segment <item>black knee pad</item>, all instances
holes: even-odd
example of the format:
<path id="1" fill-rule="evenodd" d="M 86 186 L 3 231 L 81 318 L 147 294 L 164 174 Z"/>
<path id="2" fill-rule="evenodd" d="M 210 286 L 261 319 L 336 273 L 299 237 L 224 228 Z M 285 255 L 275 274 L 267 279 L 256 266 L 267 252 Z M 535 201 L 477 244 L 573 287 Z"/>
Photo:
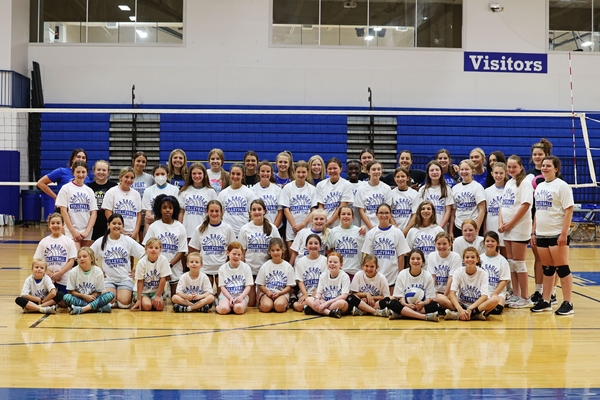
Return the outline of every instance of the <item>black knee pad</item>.
<path id="1" fill-rule="evenodd" d="M 571 272 L 570 269 L 568 265 L 564 265 L 562 266 L 558 266 L 557 269 L 558 276 L 561 278 L 563 278 L 567 276 L 572 273 Z"/>
<path id="2" fill-rule="evenodd" d="M 57 304 L 62 301 L 64 294 L 62 292 L 58 291 L 57 292 L 54 298 L 53 299 L 55 302 Z"/>
<path id="3" fill-rule="evenodd" d="M 426 313 L 431 313 L 439 311 L 439 307 L 440 308 L 438 303 L 434 301 L 432 301 L 424 307 Z"/>
<path id="4" fill-rule="evenodd" d="M 15 303 L 21 307 L 21 308 L 25 308 L 28 302 L 28 300 L 22 297 L 18 297 L 15 299 Z"/>
<path id="5" fill-rule="evenodd" d="M 556 267 L 552 266 L 542 266 L 543 270 L 544 276 L 548 276 L 550 277 L 555 275 L 556 271 Z"/>
<path id="6" fill-rule="evenodd" d="M 397 314 L 401 314 L 401 312 L 404 307 L 398 300 L 391 300 L 388 305 L 387 307 L 391 310 L 397 313 Z"/>
<path id="7" fill-rule="evenodd" d="M 359 298 L 353 294 L 351 294 L 347 297 L 347 301 L 350 307 L 350 312 L 352 309 L 352 307 L 358 307 L 361 301 L 360 298 Z"/>
<path id="8" fill-rule="evenodd" d="M 379 301 L 379 305 L 381 309 L 386 308 L 388 308 L 390 301 L 391 301 L 389 297 L 385 297 L 385 298 Z"/>

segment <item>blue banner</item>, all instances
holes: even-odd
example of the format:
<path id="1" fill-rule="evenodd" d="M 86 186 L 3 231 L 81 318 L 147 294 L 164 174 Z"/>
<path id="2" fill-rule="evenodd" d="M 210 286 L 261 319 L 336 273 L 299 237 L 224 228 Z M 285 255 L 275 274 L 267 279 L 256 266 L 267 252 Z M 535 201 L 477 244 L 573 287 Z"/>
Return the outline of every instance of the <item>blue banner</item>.
<path id="1" fill-rule="evenodd" d="M 497 72 L 520 73 L 539 73 L 543 74 L 547 73 L 547 54 L 511 53 L 477 52 L 464 52 L 464 72 Z"/>

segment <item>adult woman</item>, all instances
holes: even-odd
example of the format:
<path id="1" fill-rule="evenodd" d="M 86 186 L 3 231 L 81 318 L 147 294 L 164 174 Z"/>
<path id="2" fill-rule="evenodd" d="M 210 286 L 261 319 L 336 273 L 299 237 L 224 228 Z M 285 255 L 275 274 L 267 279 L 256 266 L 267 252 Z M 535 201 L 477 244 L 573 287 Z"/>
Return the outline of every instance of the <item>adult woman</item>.
<path id="1" fill-rule="evenodd" d="M 500 162 L 506 164 L 506 157 L 503 152 L 499 151 L 494 151 L 489 154 L 487 162 L 487 175 L 484 188 L 490 187 L 495 184 L 494 176 L 492 175 L 493 167 L 496 162 Z"/>
<path id="2" fill-rule="evenodd" d="M 82 161 L 87 163 L 87 153 L 81 148 L 77 148 L 72 151 L 69 160 L 68 167 L 61 167 L 54 170 L 48 174 L 43 176 L 37 183 L 37 187 L 49 196 L 56 200 L 57 194 L 64 185 L 72 181 L 74 177 L 72 171 L 72 166 L 75 161 Z M 48 185 L 51 183 L 57 183 L 57 188 L 55 193 Z M 85 181 L 86 185 L 90 180 L 86 175 Z"/>
<path id="3" fill-rule="evenodd" d="M 410 169 L 413 162 L 413 158 L 412 153 L 408 150 L 402 150 L 398 157 L 398 166 L 406 168 L 409 172 L 411 180 L 409 186 L 416 190 L 423 184 L 425 180 L 426 174 L 424 170 L 416 169 Z M 390 186 L 395 186 L 394 173 L 389 174 L 382 180 Z"/>
<path id="4" fill-rule="evenodd" d="M 470 153 L 469 157 L 474 165 L 473 180 L 485 187 L 488 173 L 486 169 L 485 163 L 486 157 L 485 152 L 480 148 L 474 148 Z"/>

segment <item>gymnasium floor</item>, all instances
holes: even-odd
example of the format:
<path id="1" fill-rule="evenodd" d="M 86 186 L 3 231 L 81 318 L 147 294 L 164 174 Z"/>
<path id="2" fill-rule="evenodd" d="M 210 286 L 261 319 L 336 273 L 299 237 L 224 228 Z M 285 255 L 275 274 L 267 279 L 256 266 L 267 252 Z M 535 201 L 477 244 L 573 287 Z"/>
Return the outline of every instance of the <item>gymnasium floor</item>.
<path id="1" fill-rule="evenodd" d="M 600 256 L 598 243 L 572 242 L 571 267 L 575 274 L 574 316 L 560 317 L 547 313 L 532 315 L 529 310 L 510 310 L 487 321 L 431 323 L 370 317 L 344 317 L 340 320 L 323 317 L 310 317 L 290 311 L 284 314 L 261 314 L 254 308 L 243 316 L 204 314 L 175 314 L 171 310 L 161 313 L 144 313 L 119 310 L 109 314 L 70 315 L 65 311 L 57 315 L 24 314 L 14 302 L 29 271 L 31 258 L 38 241 L 46 234 L 43 227 L 0 227 L 0 398 L 152 398 L 236 399 L 283 398 L 303 399 L 466 398 L 588 398 L 600 396 L 600 362 L 596 353 L 600 346 L 600 267 L 596 261 Z"/>

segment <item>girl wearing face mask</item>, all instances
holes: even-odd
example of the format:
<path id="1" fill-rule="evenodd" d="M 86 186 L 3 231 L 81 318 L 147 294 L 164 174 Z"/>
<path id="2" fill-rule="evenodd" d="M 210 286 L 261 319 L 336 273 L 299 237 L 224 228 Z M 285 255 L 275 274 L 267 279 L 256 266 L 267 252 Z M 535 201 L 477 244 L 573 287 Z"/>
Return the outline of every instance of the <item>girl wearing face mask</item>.
<path id="1" fill-rule="evenodd" d="M 154 199 L 160 194 L 170 195 L 171 196 L 178 197 L 178 188 L 175 186 L 167 182 L 168 167 L 163 164 L 159 164 L 153 169 L 153 173 L 155 184 L 146 189 L 142 201 L 142 209 L 144 212 L 144 217 L 146 229 L 155 221 L 155 218 L 153 212 Z"/>

